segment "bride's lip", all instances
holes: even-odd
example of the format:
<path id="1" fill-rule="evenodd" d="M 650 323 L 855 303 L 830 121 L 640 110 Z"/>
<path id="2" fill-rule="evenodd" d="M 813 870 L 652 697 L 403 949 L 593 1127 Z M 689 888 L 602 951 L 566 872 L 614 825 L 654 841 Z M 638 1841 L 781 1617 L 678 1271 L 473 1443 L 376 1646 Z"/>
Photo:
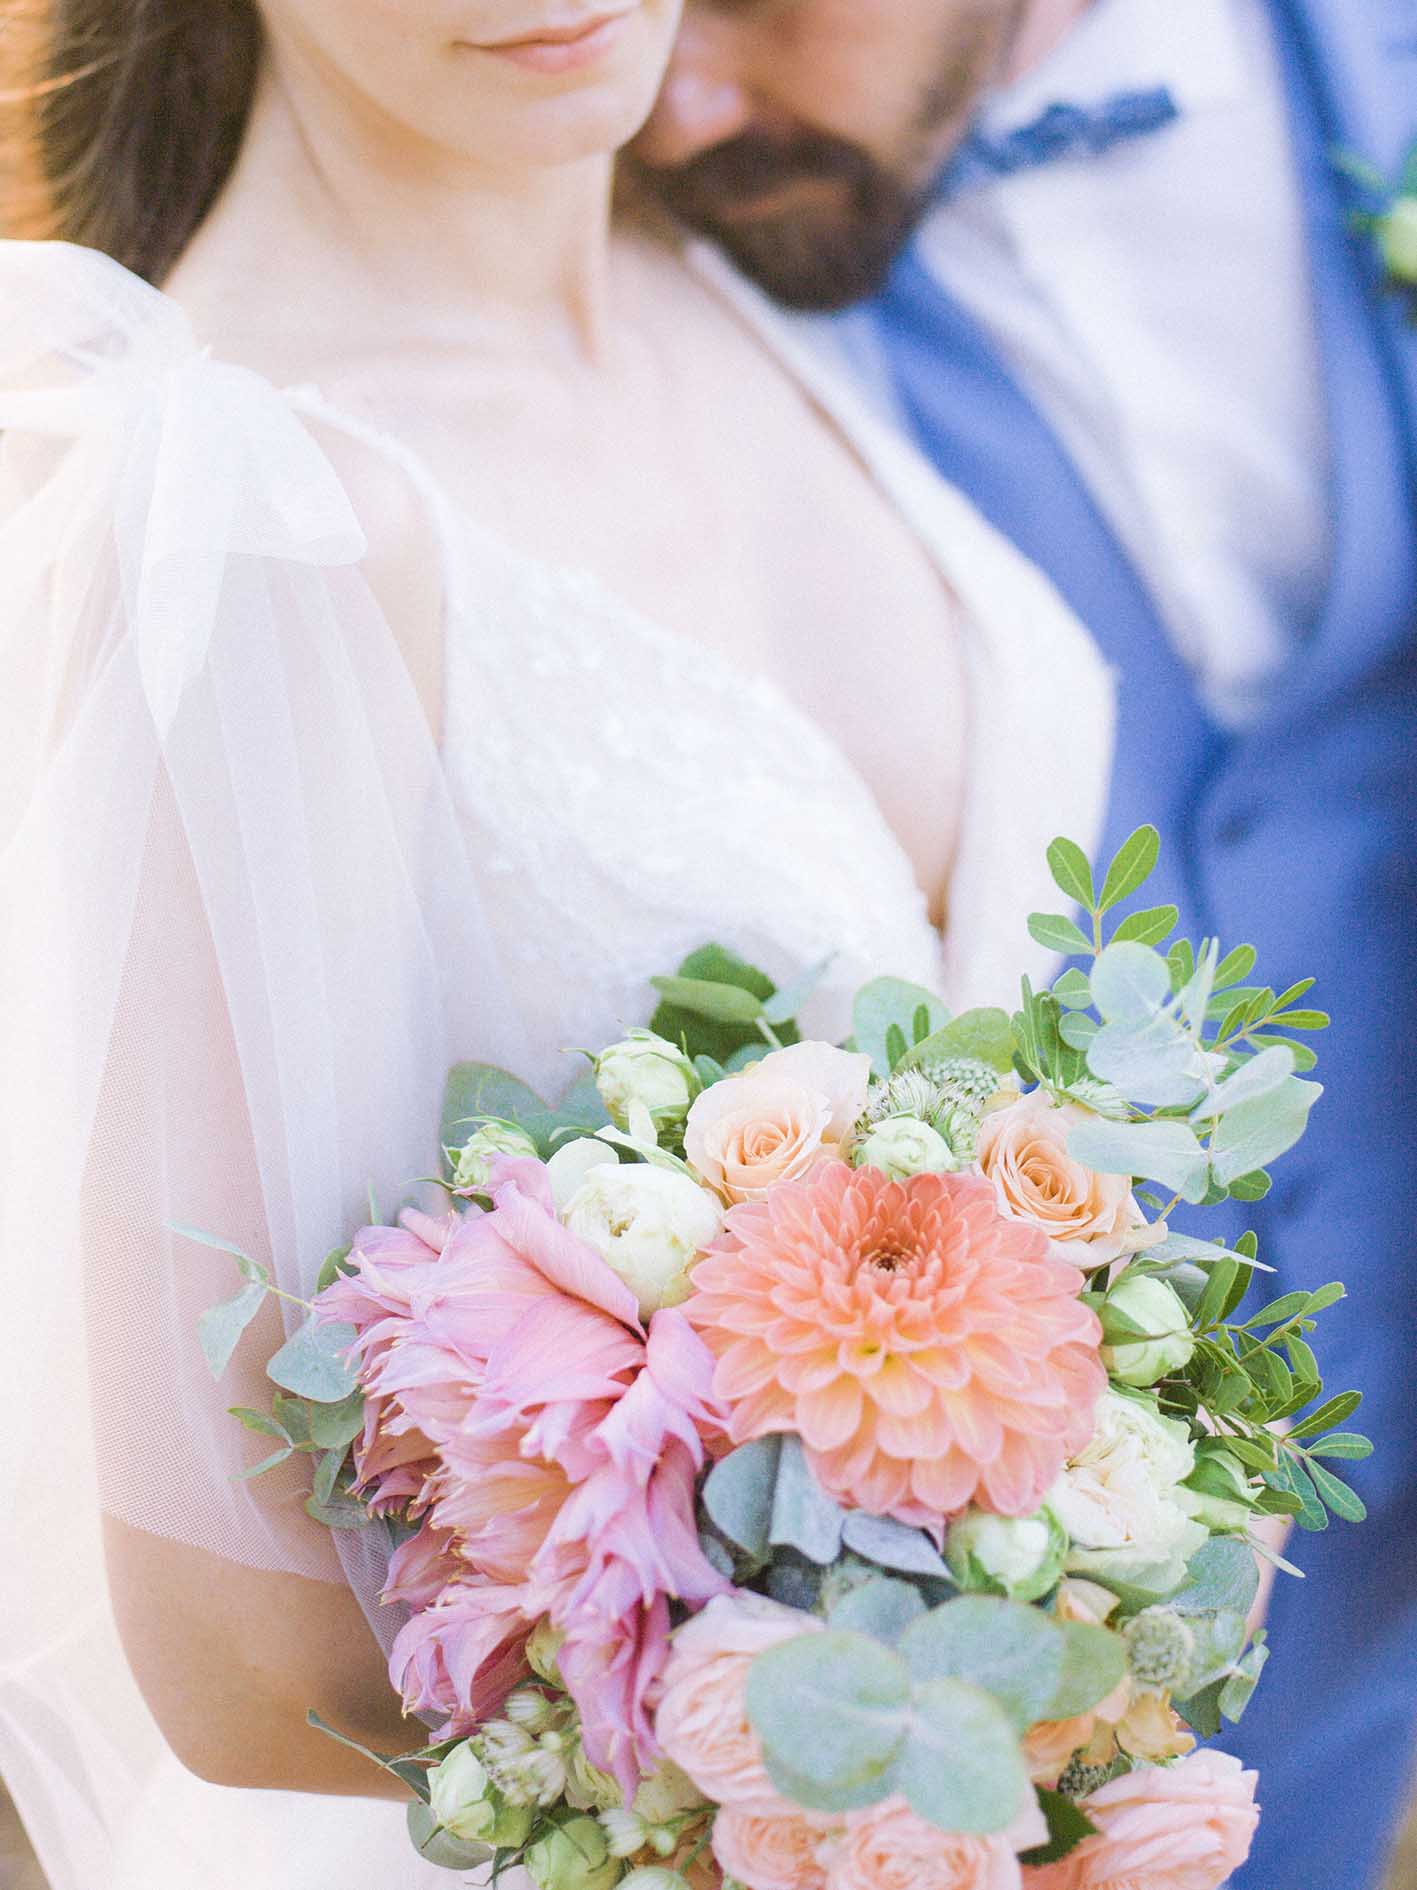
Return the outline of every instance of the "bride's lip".
<path id="1" fill-rule="evenodd" d="M 611 51 L 628 24 L 635 7 L 626 7 L 559 25 L 540 26 L 519 37 L 472 48 L 542 74 L 560 74 L 590 66 Z"/>

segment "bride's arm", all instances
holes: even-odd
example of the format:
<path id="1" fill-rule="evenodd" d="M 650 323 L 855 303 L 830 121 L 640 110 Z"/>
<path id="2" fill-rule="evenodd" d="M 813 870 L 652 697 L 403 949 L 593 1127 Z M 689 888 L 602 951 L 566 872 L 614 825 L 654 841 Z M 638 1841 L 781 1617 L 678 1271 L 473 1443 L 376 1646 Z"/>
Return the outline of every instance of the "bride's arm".
<path id="1" fill-rule="evenodd" d="M 87 1297 L 103 1341 L 92 1353 L 106 1563 L 115 1618 L 138 1685 L 170 1745 L 186 1767 L 216 1784 L 341 1794 L 407 1796 L 390 1776 L 306 1724 L 309 1709 L 379 1752 L 407 1751 L 427 1743 L 426 1728 L 402 1717 L 383 1656 L 322 1528 L 303 1513 L 313 1459 L 305 1456 L 250 1482 L 235 1479 L 271 1449 L 271 1439 L 241 1431 L 228 1406 L 268 1408 L 272 1389 L 263 1367 L 283 1338 L 274 1302 L 268 1301 L 219 1385 L 209 1381 L 196 1344 L 196 1317 L 240 1285 L 231 1259 L 167 1232 L 170 1223 L 198 1226 L 270 1261 L 265 1205 L 227 996 L 176 804 L 164 779 L 154 804 L 149 846 L 83 1191 Z M 365 569 L 396 634 L 430 723 L 436 727 L 441 684 L 438 561 L 422 518 L 385 488 L 380 501 L 382 552 Z"/>

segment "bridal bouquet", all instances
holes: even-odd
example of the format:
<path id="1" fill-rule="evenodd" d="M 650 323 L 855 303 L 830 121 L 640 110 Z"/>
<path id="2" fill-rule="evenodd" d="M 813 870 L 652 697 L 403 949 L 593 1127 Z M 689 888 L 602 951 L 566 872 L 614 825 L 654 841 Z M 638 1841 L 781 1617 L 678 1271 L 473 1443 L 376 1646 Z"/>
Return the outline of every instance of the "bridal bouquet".
<path id="1" fill-rule="evenodd" d="M 330 1259 L 308 1316 L 272 1362 L 273 1412 L 237 1415 L 315 1463 L 311 1514 L 335 1527 L 385 1527 L 396 1542 L 383 1599 L 407 1610 L 392 1652 L 392 1682 L 434 1741 L 412 1756 L 369 1755 L 408 1784 L 414 1843 L 449 1869 L 524 1867 L 539 1890 L 1017 1890 L 1217 1890 L 1250 1850 L 1257 1775 L 1197 1744 L 1242 1714 L 1267 1658 L 1255 1604 L 1263 1518 L 1361 1520 L 1361 1501 L 1327 1466 L 1371 1449 L 1342 1426 L 1360 1394 L 1326 1397 L 1308 1335 L 1341 1284 L 1241 1306 L 1263 1266 L 1251 1234 L 1226 1247 L 1170 1224 L 1229 1197 L 1258 1200 L 1320 1093 L 1302 1035 L 1328 1020 L 1253 979 L 1254 951 L 1172 942 L 1174 907 L 1107 921 L 1154 866 L 1158 837 L 1142 828 L 1096 886 L 1081 850 L 1060 840 L 1049 855 L 1060 889 L 1088 920 L 1040 914 L 1032 934 L 1074 962 L 1046 991 L 1023 986 L 1020 1008 L 951 1015 L 930 992 L 884 978 L 860 991 L 847 1045 L 801 1040 L 795 1023 L 813 981 L 783 991 L 728 951 L 709 946 L 664 980 L 653 1024 L 592 1055 L 590 1076 L 555 1110 L 502 1072 L 468 1064 L 452 1071 L 444 1127 L 449 1213 L 366 1227 Z M 243 1255 L 244 1293 L 205 1317 L 207 1356 L 220 1369 L 270 1276 Z"/>

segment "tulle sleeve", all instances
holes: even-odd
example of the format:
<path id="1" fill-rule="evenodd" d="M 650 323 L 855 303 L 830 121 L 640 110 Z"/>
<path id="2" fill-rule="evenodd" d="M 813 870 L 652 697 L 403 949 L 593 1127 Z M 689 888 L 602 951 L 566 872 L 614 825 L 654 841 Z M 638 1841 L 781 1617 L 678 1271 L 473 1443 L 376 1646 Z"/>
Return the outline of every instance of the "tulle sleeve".
<path id="1" fill-rule="evenodd" d="M 65 1781 L 78 1813 L 97 1747 L 122 1730 L 100 1725 L 82 1753 L 83 1672 L 110 1631 L 98 1530 L 101 1513 L 253 1567 L 341 1580 L 327 1536 L 305 1516 L 299 1475 L 238 1479 L 264 1446 L 225 1415 L 228 1405 L 266 1403 L 261 1364 L 280 1336 L 271 1310 L 216 1387 L 196 1346 L 196 1314 L 240 1285 L 232 1261 L 171 1231 L 205 1227 L 271 1264 L 288 1292 L 308 1295 L 324 1254 L 366 1216 L 369 1197 L 395 1208 L 435 1160 L 441 1079 L 458 1054 L 515 1062 L 516 1033 L 430 726 L 393 634 L 361 574 L 365 536 L 329 459 L 283 395 L 254 374 L 210 359 L 175 305 L 93 251 L 0 243 L 0 1246 L 11 1291 L 0 1368 L 0 1447 L 11 1544 L 0 1558 L 0 1761 Z"/>

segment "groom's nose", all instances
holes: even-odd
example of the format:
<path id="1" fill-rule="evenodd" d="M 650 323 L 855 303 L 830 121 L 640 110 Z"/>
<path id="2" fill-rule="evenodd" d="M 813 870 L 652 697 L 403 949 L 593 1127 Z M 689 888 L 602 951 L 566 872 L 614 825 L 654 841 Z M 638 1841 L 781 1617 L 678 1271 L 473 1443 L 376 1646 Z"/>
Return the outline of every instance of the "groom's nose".
<path id="1" fill-rule="evenodd" d="M 744 131 L 756 116 L 755 102 L 745 71 L 737 34 L 730 22 L 691 15 L 683 23 L 657 104 L 635 147 L 637 155 L 652 167 L 676 168 Z"/>

